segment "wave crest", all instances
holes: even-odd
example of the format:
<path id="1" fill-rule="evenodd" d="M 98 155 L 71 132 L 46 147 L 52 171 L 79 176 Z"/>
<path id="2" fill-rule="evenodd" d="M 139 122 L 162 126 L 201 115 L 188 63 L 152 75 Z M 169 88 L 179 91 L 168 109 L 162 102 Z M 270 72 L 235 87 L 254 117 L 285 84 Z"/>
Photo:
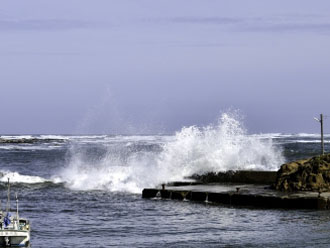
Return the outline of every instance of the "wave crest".
<path id="1" fill-rule="evenodd" d="M 171 181 L 182 180 L 194 174 L 199 173 L 244 169 L 251 170 L 276 170 L 284 161 L 281 151 L 274 146 L 271 139 L 261 139 L 255 136 L 248 136 L 237 115 L 229 113 L 224 113 L 219 120 L 217 124 L 200 128 L 195 126 L 188 127 L 184 127 L 181 131 L 176 133 L 173 139 L 168 140 L 161 145 L 161 152 L 144 150 L 133 151 L 127 151 L 127 146 L 122 147 L 122 149 L 111 149 L 101 158 L 89 162 L 78 152 L 73 151 L 73 154 L 69 163 L 60 173 L 60 177 L 66 184 L 70 188 L 78 190 L 91 190 L 104 189 L 112 191 L 126 191 L 136 193 L 140 193 L 142 188 L 147 187 L 153 187 L 161 183 Z"/>

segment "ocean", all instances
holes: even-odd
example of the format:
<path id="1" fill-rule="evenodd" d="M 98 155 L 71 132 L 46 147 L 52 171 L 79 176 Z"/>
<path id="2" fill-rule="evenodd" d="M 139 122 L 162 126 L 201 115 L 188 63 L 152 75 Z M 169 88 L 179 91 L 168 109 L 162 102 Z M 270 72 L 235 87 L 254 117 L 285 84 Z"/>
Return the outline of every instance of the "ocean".
<path id="1" fill-rule="evenodd" d="M 280 165 L 288 161 L 314 156 L 320 153 L 320 145 L 319 134 L 283 134 L 279 133 L 259 134 L 248 134 L 239 121 L 224 115 L 216 124 L 203 127 L 186 127 L 172 135 L 0 135 L 0 179 L 1 205 L 4 210 L 6 203 L 7 178 L 11 181 L 12 208 L 15 212 L 14 194 L 18 192 L 20 215 L 29 219 L 31 223 L 31 247 L 234 247 L 330 247 L 330 215 L 328 211 L 262 209 L 222 206 L 218 205 L 155 199 L 141 199 L 141 192 L 144 187 L 154 187 L 164 182 L 185 180 L 191 175 L 197 173 L 243 169 L 262 170 L 278 170 Z M 330 151 L 330 135 L 325 135 L 325 150 Z"/>

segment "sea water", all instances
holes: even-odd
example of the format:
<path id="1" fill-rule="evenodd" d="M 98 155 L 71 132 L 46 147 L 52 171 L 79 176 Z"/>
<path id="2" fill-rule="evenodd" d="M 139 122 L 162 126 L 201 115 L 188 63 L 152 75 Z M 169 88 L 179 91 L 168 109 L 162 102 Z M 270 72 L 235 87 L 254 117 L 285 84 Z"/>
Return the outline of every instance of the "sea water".
<path id="1" fill-rule="evenodd" d="M 172 135 L 87 135 L 83 136 L 63 135 L 1 135 L 0 140 L 0 192 L 2 209 L 6 205 L 7 181 L 10 177 L 12 198 L 17 191 L 19 198 L 20 215 L 29 219 L 32 225 L 31 238 L 31 247 L 328 247 L 330 243 L 330 214 L 326 211 L 288 210 L 272 210 L 248 208 L 236 208 L 220 205 L 153 199 L 141 199 L 141 192 L 144 187 L 154 187 L 164 182 L 184 180 L 192 174 L 213 171 L 222 171 L 242 169 L 261 170 L 277 170 L 284 162 L 312 156 L 320 152 L 319 134 L 248 134 L 238 119 L 228 114 L 223 114 L 217 123 L 203 127 L 186 127 Z M 330 150 L 330 144 L 326 141 L 326 150 Z M 15 211 L 13 198 L 11 208 Z M 330 140 L 330 135 L 325 135 L 326 140 Z"/>

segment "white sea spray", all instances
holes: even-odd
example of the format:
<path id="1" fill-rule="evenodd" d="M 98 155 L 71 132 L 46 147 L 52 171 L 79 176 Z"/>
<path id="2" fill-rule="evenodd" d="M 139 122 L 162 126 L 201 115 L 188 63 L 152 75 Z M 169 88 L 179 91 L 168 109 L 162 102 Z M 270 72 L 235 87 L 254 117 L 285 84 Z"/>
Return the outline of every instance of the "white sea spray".
<path id="1" fill-rule="evenodd" d="M 34 184 L 41 183 L 50 182 L 52 181 L 38 176 L 24 175 L 21 174 L 17 172 L 5 171 L 0 171 L 0 182 L 2 182 L 4 183 L 8 181 L 9 178 L 11 184 L 12 183 L 17 183 Z"/>
<path id="2" fill-rule="evenodd" d="M 111 149 L 102 157 L 91 160 L 86 160 L 86 155 L 72 148 L 71 155 L 69 162 L 59 173 L 58 178 L 68 187 L 75 190 L 98 190 L 121 191 L 140 193 L 143 187 L 153 187 L 165 182 L 180 180 L 197 173 L 213 172 L 244 169 L 253 170 L 277 170 L 284 161 L 280 148 L 274 146 L 271 139 L 262 139 L 254 135 L 248 135 L 237 115 L 230 113 L 223 113 L 217 123 L 203 127 L 192 126 L 183 128 L 172 137 L 163 139 L 160 151 L 144 150 L 132 152 L 128 150 L 129 146 L 138 142 L 138 138 L 129 141 L 120 149 Z M 147 142 L 154 142 L 152 136 Z M 124 137 L 122 141 L 128 138 Z"/>

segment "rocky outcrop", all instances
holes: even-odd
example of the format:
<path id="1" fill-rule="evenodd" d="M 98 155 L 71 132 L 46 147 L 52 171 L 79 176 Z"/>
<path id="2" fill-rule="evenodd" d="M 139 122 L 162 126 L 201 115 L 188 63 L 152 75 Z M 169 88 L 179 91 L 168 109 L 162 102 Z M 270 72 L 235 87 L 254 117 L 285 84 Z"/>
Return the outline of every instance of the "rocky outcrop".
<path id="1" fill-rule="evenodd" d="M 296 161 L 291 163 L 283 164 L 278 172 L 275 184 L 273 185 L 275 189 L 282 191 L 317 191 L 321 192 L 330 191 L 330 154 L 327 154 L 314 157 L 309 159 Z"/>
<path id="2" fill-rule="evenodd" d="M 0 144 L 27 144 L 44 143 L 62 142 L 66 142 L 65 141 L 64 139 L 48 139 L 30 138 L 21 138 L 13 139 L 1 138 L 0 136 Z"/>

